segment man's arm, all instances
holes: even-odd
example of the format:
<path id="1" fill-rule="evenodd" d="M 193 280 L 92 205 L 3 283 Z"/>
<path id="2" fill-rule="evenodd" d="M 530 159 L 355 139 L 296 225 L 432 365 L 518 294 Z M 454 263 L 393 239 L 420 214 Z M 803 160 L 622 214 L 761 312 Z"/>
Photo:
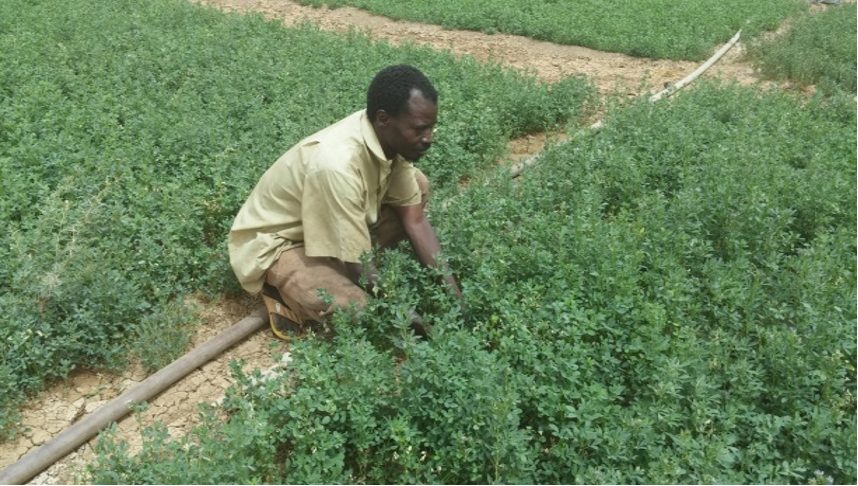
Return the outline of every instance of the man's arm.
<path id="1" fill-rule="evenodd" d="M 345 262 L 347 274 L 350 280 L 371 295 L 377 296 L 376 290 L 379 279 L 378 271 L 373 262 L 367 262 L 366 267 L 359 263 L 351 263 Z"/>
<path id="2" fill-rule="evenodd" d="M 395 208 L 418 259 L 425 266 L 438 268 L 437 256 L 441 251 L 440 243 L 434 230 L 426 217 L 421 203 L 416 205 L 397 207 Z M 463 297 L 457 283 L 449 269 L 445 265 L 443 269 L 445 282 L 452 289 L 460 301 Z"/>
<path id="3" fill-rule="evenodd" d="M 348 276 L 355 284 L 361 287 L 368 293 L 379 298 L 380 296 L 376 290 L 379 279 L 378 272 L 373 262 L 368 262 L 365 266 L 358 263 L 349 263 L 345 263 Z M 426 339 L 431 332 L 431 326 L 423 322 L 419 315 L 411 308 L 412 327 L 417 334 Z M 363 280 L 365 284 L 360 283 Z"/>

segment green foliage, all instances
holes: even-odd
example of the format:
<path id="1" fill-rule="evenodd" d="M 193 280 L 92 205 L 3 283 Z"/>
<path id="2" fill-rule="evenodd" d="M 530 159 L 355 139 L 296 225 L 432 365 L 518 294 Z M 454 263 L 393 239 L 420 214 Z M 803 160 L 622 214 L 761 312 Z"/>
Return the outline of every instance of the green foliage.
<path id="1" fill-rule="evenodd" d="M 0 281 L 0 432 L 12 434 L 13 406 L 25 392 L 37 389 L 47 380 L 62 377 L 77 366 L 121 365 L 132 347 L 147 366 L 156 367 L 176 357 L 186 346 L 191 312 L 176 302 L 192 292 L 218 293 L 238 288 L 227 260 L 226 234 L 236 213 L 261 174 L 296 141 L 365 106 L 365 91 L 371 77 L 384 65 L 406 62 L 420 67 L 440 88 L 440 127 L 435 148 L 420 164 L 438 188 L 453 184 L 495 161 L 509 136 L 545 129 L 575 118 L 591 89 L 580 79 L 547 86 L 517 72 L 414 46 L 395 47 L 357 34 L 335 35 L 307 26 L 290 30 L 259 16 L 229 15 L 179 0 L 92 0 L 64 3 L 11 0 L 0 11 L 0 222 Z"/>
<path id="2" fill-rule="evenodd" d="M 856 30 L 856 5 L 852 3 L 842 5 L 836 8 L 828 8 L 821 12 L 800 17 L 784 35 L 765 40 L 759 40 L 751 45 L 748 52 L 765 75 L 777 79 L 789 79 L 802 86 L 817 85 L 823 92 L 831 93 L 838 89 L 845 90 L 854 94 L 856 90 L 856 60 L 858 56 Z"/>
<path id="3" fill-rule="evenodd" d="M 143 447 L 132 459 L 127 443 L 113 440 L 117 434 L 116 425 L 112 425 L 103 433 L 95 448 L 97 456 L 96 462 L 88 466 L 87 480 L 92 484 L 180 484 L 187 480 L 197 484 L 261 484 L 263 479 L 277 469 L 274 455 L 273 440 L 278 434 L 269 408 L 259 413 L 254 409 L 236 410 L 227 424 L 221 423 L 212 409 L 203 409 L 201 424 L 179 442 L 171 440 L 166 427 L 159 423 L 143 428 L 141 435 Z M 263 385 L 256 390 L 274 395 L 277 391 Z M 242 376 L 242 385 L 248 385 L 247 377 Z M 195 436 L 205 438 L 203 442 L 194 441 Z"/>
<path id="4" fill-rule="evenodd" d="M 302 3 L 316 6 L 327 5 L 331 7 L 352 6 L 394 18 L 441 25 L 447 28 L 467 29 L 491 33 L 501 32 L 570 45 L 578 45 L 600 50 L 625 53 L 634 56 L 658 58 L 699 60 L 709 57 L 717 44 L 725 42 L 741 28 L 744 38 L 754 37 L 764 30 L 773 30 L 787 17 L 807 8 L 805 0 L 768 0 L 765 5 L 741 0 L 640 0 L 621 2 L 606 2 L 602 0 L 495 0 L 490 2 L 483 0 L 400 0 L 392 2 L 385 0 L 298 0 Z"/>
<path id="5" fill-rule="evenodd" d="M 654 104 L 641 100 L 615 112 L 602 129 L 554 147 L 517 182 L 501 170 L 485 184 L 469 184 L 446 205 L 434 204 L 432 217 L 468 303 L 462 310 L 430 271 L 422 270 L 405 251 L 379 255 L 384 300 L 373 300 L 355 317 L 339 313 L 333 341 L 311 340 L 295 344 L 291 373 L 262 387 L 237 388 L 230 399 L 231 420 L 178 443 L 200 444 L 187 453 L 173 441 L 159 446 L 170 453 L 167 474 L 155 471 L 156 455 L 132 460 L 120 449 L 102 449 L 95 472 L 103 482 L 245 482 L 249 477 L 230 459 L 208 461 L 219 449 L 235 450 L 234 437 L 246 437 L 250 457 L 269 450 L 269 463 L 254 463 L 256 478 L 268 483 L 529 483 L 647 484 L 750 483 L 807 484 L 856 482 L 856 255 L 855 112 L 852 97 L 814 98 L 805 104 L 789 97 L 740 87 L 704 84 L 672 101 Z M 417 341 L 407 330 L 412 308 L 436 329 L 430 342 Z M 239 425 L 250 415 L 266 417 L 259 435 Z M 211 477 L 184 472 L 202 469 L 203 459 Z M 113 464 L 127 464 L 117 477 Z"/>
<path id="6" fill-rule="evenodd" d="M 190 341 L 190 334 L 199 319 L 196 309 L 186 305 L 171 301 L 154 309 L 151 313 L 145 313 L 134 328 L 135 338 L 131 344 L 131 348 L 145 368 L 153 372 L 165 367 L 175 359 L 177 351 L 185 350 Z"/>

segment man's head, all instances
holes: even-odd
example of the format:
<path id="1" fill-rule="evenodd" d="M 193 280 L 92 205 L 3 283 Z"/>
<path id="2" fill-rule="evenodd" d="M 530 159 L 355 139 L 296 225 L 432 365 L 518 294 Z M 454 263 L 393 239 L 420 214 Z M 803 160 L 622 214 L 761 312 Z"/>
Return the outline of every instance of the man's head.
<path id="1" fill-rule="evenodd" d="M 428 79 L 417 69 L 408 65 L 393 65 L 385 68 L 378 72 L 370 84 L 367 94 L 367 113 L 386 156 L 390 159 L 397 154 L 402 155 L 406 160 L 415 161 L 427 152 L 433 141 L 433 128 L 437 120 L 437 105 L 438 93 Z"/>

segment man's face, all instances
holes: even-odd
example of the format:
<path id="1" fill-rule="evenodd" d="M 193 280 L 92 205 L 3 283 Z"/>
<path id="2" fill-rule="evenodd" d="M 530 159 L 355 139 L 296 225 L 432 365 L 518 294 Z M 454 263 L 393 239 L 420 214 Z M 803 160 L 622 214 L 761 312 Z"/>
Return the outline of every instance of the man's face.
<path id="1" fill-rule="evenodd" d="M 407 109 L 396 118 L 385 114 L 378 119 L 386 125 L 385 135 L 383 143 L 386 155 L 393 157 L 391 151 L 401 155 L 408 161 L 416 161 L 428 151 L 433 141 L 433 130 L 437 120 L 437 105 L 430 100 L 426 99 L 419 90 L 412 90 Z"/>

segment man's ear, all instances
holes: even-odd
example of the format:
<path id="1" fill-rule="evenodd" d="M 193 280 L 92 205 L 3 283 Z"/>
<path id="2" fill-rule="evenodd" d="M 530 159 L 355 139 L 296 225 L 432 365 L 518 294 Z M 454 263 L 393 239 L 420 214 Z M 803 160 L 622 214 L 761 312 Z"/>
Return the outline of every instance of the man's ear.
<path id="1" fill-rule="evenodd" d="M 390 121 L 390 116 L 385 110 L 381 109 L 376 112 L 376 116 L 375 118 L 377 123 L 383 126 L 387 126 Z"/>

